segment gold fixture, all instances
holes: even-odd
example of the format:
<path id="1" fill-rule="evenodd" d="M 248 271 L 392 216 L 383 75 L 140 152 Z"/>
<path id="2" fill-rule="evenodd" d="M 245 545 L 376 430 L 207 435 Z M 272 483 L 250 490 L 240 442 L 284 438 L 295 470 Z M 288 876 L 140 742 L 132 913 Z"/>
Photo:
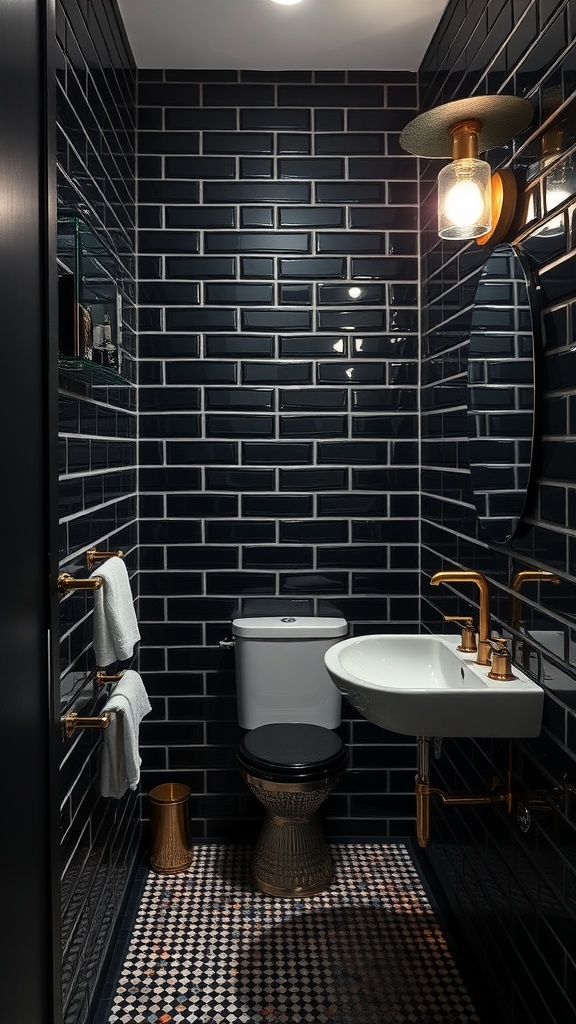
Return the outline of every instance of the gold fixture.
<path id="1" fill-rule="evenodd" d="M 104 581 L 102 577 L 92 576 L 85 578 L 76 578 L 66 572 L 61 572 L 57 579 L 57 589 L 65 591 L 80 590 L 94 590 L 98 589 L 102 586 Z M 86 551 L 87 566 L 89 570 L 93 569 L 96 562 L 108 559 L 116 556 L 122 558 L 124 557 L 123 551 L 119 550 L 115 551 L 100 551 L 93 548 Z"/>
<path id="2" fill-rule="evenodd" d="M 492 781 L 489 793 L 479 794 L 448 794 L 441 788 L 431 785 L 429 774 L 429 737 L 418 737 L 418 773 L 416 777 L 416 811 L 418 844 L 422 847 L 428 846 L 430 839 L 430 802 L 433 795 L 438 796 L 445 805 L 470 805 L 503 804 L 509 814 L 512 808 L 512 793 L 511 789 L 512 769 L 512 742 L 509 741 L 508 765 L 506 779 L 495 777 Z"/>
<path id="3" fill-rule="evenodd" d="M 419 156 L 452 158 L 452 162 L 441 169 L 438 179 L 438 234 L 445 239 L 476 239 L 478 244 L 496 244 L 504 238 L 511 226 L 516 205 L 517 194 L 516 183 L 511 171 L 499 170 L 492 177 L 489 162 L 477 158 L 479 153 L 503 145 L 526 127 L 533 118 L 533 106 L 527 99 L 506 95 L 487 95 L 449 102 L 419 115 L 408 124 L 401 133 L 400 144 L 407 151 Z"/>
<path id="4" fill-rule="evenodd" d="M 190 819 L 189 800 L 191 792 L 190 787 L 182 783 L 171 782 L 158 785 L 149 791 L 150 805 L 150 822 L 151 842 L 150 865 L 155 872 L 161 874 L 175 874 L 188 870 L 193 860 L 193 853 L 190 832 Z"/>
<path id="5" fill-rule="evenodd" d="M 461 643 L 456 649 L 461 652 L 468 653 L 477 653 L 476 635 L 476 631 L 473 618 L 468 616 L 444 616 L 444 621 L 454 621 L 463 623 L 461 630 Z"/>
<path id="6" fill-rule="evenodd" d="M 99 716 L 82 717 L 75 712 L 69 712 L 61 721 L 64 731 L 65 738 L 70 739 L 77 730 L 84 729 L 105 729 L 109 727 L 111 717 L 110 713 L 105 713 Z"/>
<path id="7" fill-rule="evenodd" d="M 528 582 L 534 582 L 545 581 L 556 585 L 560 583 L 560 578 L 550 571 L 542 570 L 519 570 L 511 577 L 510 588 L 513 592 L 510 603 L 511 623 L 513 629 L 520 631 L 521 622 L 520 603 L 519 593 L 524 584 Z"/>
<path id="8" fill-rule="evenodd" d="M 57 589 L 65 591 L 81 590 L 92 591 L 100 588 L 104 582 L 102 577 L 97 577 L 77 578 L 73 577 L 68 573 L 64 572 L 59 574 L 57 581 Z"/>
<path id="9" fill-rule="evenodd" d="M 436 586 L 442 583 L 457 582 L 472 582 L 479 588 L 479 619 L 477 663 L 481 665 L 490 665 L 491 661 L 490 632 L 490 604 L 488 583 L 483 575 L 478 572 L 470 570 L 441 571 L 434 574 L 430 581 L 431 585 Z"/>
<path id="10" fill-rule="evenodd" d="M 112 551 L 100 551 L 93 548 L 87 551 L 86 554 L 87 565 L 88 569 L 93 569 L 96 562 L 108 559 L 114 557 L 124 558 L 124 554 L 122 550 Z"/>
<path id="11" fill-rule="evenodd" d="M 500 681 L 510 681 L 518 677 L 511 672 L 511 660 L 506 638 L 501 637 L 494 637 L 490 642 L 493 651 L 490 670 L 487 674 L 488 678 Z"/>
<path id="12" fill-rule="evenodd" d="M 97 670 L 95 675 L 96 685 L 101 686 L 117 682 L 123 677 L 124 671 L 114 674 L 108 674 L 103 670 Z"/>
<path id="13" fill-rule="evenodd" d="M 253 794 L 266 809 L 265 817 L 252 853 L 250 868 L 250 879 L 255 888 L 269 895 L 288 898 L 301 898 L 316 895 L 328 888 L 334 878 L 334 863 L 324 836 L 317 811 L 341 777 L 342 772 L 329 778 L 310 782 L 280 783 L 255 777 L 241 770 L 241 774 Z"/>

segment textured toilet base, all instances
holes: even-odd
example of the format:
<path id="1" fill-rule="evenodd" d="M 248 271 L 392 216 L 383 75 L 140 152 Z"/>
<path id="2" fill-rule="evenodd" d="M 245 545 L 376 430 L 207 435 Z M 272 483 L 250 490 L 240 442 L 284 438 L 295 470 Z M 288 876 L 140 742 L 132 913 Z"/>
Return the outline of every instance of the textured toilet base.
<path id="1" fill-rule="evenodd" d="M 243 777 L 254 795 L 265 807 L 267 812 L 253 850 L 250 868 L 250 875 L 253 885 L 262 892 L 275 896 L 297 898 L 321 893 L 331 884 L 334 873 L 333 862 L 316 812 L 339 780 L 339 775 L 317 783 L 295 785 L 279 784 L 256 778 L 242 772 Z"/>
<path id="2" fill-rule="evenodd" d="M 302 901 L 277 899 L 252 891 L 248 879 L 250 848 L 221 845 L 196 847 L 191 868 L 181 875 L 161 876 L 150 872 L 108 1018 L 109 1024 L 243 1024 L 254 1022 L 324 1024 L 480 1024 L 407 849 L 403 844 L 330 845 L 336 869 L 333 885 L 327 892 Z"/>
<path id="3" fill-rule="evenodd" d="M 300 822 L 286 821 L 268 813 L 265 818 L 252 855 L 250 867 L 250 877 L 253 885 L 262 892 L 279 897 L 299 898 L 319 894 L 329 887 L 334 877 L 334 865 L 319 821 L 316 815 Z"/>

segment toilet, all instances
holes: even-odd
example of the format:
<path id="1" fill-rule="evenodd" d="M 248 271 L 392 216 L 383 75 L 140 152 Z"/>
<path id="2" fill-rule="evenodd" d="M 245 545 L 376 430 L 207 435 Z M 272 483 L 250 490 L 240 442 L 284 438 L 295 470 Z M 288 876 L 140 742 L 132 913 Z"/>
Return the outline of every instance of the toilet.
<path id="1" fill-rule="evenodd" d="M 348 751 L 335 731 L 341 721 L 341 698 L 324 665 L 324 652 L 347 634 L 347 622 L 340 617 L 282 617 L 236 618 L 232 624 L 235 651 L 238 718 L 240 726 L 247 731 L 238 746 L 237 764 L 251 791 L 267 810 L 251 859 L 251 881 L 258 890 L 271 895 L 296 898 L 314 895 L 326 889 L 333 879 L 334 867 L 316 812 L 345 771 Z"/>

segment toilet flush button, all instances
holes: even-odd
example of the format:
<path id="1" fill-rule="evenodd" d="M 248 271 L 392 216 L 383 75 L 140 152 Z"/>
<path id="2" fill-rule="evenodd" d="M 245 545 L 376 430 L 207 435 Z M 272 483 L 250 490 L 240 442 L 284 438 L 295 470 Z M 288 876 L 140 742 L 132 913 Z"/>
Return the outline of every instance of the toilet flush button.
<path id="1" fill-rule="evenodd" d="M 281 621 L 285 623 L 292 623 L 296 621 L 296 618 L 292 617 L 285 617 L 280 620 Z"/>

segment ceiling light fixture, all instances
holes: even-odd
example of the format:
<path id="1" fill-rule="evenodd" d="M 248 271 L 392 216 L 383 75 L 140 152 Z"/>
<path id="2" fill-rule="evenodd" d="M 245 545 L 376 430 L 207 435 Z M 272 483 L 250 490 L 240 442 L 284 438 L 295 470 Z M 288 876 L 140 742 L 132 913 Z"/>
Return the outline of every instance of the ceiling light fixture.
<path id="1" fill-rule="evenodd" d="M 492 173 L 488 162 L 478 158 L 478 153 L 503 145 L 527 126 L 533 117 L 533 107 L 529 101 L 515 96 L 489 95 L 450 102 L 419 115 L 406 126 L 400 135 L 400 144 L 407 152 L 426 157 L 452 157 L 452 162 L 442 169 L 438 177 L 438 233 L 443 239 L 476 239 L 478 244 L 501 241 L 510 227 L 516 204 L 516 183 L 512 172 L 503 170 Z"/>
<path id="2" fill-rule="evenodd" d="M 273 0 L 271 1 L 282 5 L 291 5 L 296 4 L 301 2 L 301 0 Z"/>

